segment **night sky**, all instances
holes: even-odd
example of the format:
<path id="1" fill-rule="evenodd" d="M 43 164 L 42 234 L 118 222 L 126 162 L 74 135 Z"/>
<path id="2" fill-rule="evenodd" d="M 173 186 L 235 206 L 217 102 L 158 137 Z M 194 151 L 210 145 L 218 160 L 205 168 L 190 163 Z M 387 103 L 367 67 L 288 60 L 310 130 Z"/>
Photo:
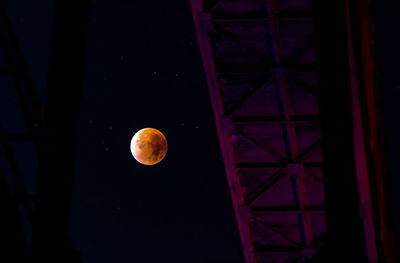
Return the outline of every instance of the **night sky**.
<path id="1" fill-rule="evenodd" d="M 204 77 L 189 5 L 187 1 L 177 4 L 159 0 L 155 1 L 99 1 L 93 8 L 89 25 L 84 86 L 82 98 L 77 158 L 77 168 L 75 189 L 72 196 L 71 234 L 76 245 L 84 254 L 84 262 L 243 262 L 240 243 L 217 137 L 208 91 Z M 163 132 L 167 138 L 169 145 L 167 156 L 160 164 L 151 167 L 138 164 L 133 158 L 129 148 L 131 138 L 136 131 L 145 127 L 154 127 Z"/>
<path id="2" fill-rule="evenodd" d="M 90 17 L 77 147 L 76 175 L 71 204 L 71 236 L 77 250 L 83 252 L 83 263 L 111 262 L 117 263 L 134 262 L 243 262 L 242 251 L 218 140 L 209 96 L 188 1 L 171 2 L 159 0 L 133 1 L 98 1 L 93 7 Z M 48 69 L 54 2 L 46 0 L 11 1 L 6 1 L 10 17 L 19 40 L 34 81 L 44 101 Z M 135 132 L 144 127 L 153 127 L 163 132 L 167 138 L 169 146 L 167 155 L 161 163 L 151 167 L 142 165 L 135 161 L 130 152 L 130 141 Z"/>
<path id="3" fill-rule="evenodd" d="M 82 252 L 84 263 L 112 262 L 116 263 L 135 262 L 231 263 L 244 262 L 241 246 L 217 136 L 211 105 L 196 38 L 189 1 L 172 1 L 154 0 L 138 1 L 116 0 L 98 0 L 91 10 L 88 33 L 86 58 L 77 147 L 75 183 L 71 198 L 71 236 L 76 249 Z M 399 3 L 389 3 L 385 1 L 375 1 L 375 14 L 377 18 L 377 53 L 385 106 L 385 125 L 394 198 L 396 220 L 399 220 L 400 192 L 395 191 L 400 184 L 400 171 L 396 164 L 400 157 L 398 149 L 400 148 L 398 116 L 400 112 L 400 83 L 398 76 L 400 53 L 400 32 L 398 18 Z M 54 0 L 5 0 L 10 18 L 35 84 L 44 103 L 45 96 L 53 19 Z M 162 162 L 154 166 L 145 166 L 136 162 L 130 153 L 129 144 L 134 133 L 144 127 L 155 127 L 164 133 L 168 141 L 168 154 Z M 30 174 L 26 179 L 28 189 L 33 191 L 36 185 L 35 174 Z M 26 158 L 26 162 L 33 166 L 35 159 Z"/>

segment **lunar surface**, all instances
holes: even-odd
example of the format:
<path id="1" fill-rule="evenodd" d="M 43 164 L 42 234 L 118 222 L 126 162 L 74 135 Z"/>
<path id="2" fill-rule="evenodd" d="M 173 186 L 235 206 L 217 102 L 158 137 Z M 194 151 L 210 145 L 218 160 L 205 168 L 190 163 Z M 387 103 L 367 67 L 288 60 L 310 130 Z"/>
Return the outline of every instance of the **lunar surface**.
<path id="1" fill-rule="evenodd" d="M 132 154 L 136 160 L 142 164 L 147 165 L 153 165 L 158 163 L 166 156 L 168 146 L 167 141 L 165 137 L 159 130 L 152 128 L 145 128 L 138 131 L 132 138 L 130 146 Z"/>

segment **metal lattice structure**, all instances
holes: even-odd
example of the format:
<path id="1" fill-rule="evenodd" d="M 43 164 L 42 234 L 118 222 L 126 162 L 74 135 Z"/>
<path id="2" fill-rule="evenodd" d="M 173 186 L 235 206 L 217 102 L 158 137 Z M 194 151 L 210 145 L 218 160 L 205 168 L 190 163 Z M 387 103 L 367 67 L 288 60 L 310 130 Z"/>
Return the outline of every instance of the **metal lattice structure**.
<path id="1" fill-rule="evenodd" d="M 0 160 L 2 165 L 0 169 L 0 202 L 4 215 L 0 221 L 1 229 L 0 247 L 2 248 L 0 259 L 5 262 L 80 262 L 80 253 L 74 250 L 69 235 L 69 199 L 74 171 L 74 147 L 76 139 L 80 93 L 82 84 L 84 55 L 88 15 L 92 1 L 56 1 L 52 39 L 48 85 L 46 89 L 46 111 L 43 110 L 12 28 L 4 2 L 0 0 L 0 81 L 9 101 L 2 100 L 3 105 L 0 121 Z M 70 20 L 73 13 L 74 19 Z M 27 190 L 27 184 L 31 189 Z M 19 159 L 14 156 L 19 155 Z"/>
<path id="2" fill-rule="evenodd" d="M 1 259 L 8 260 L 25 261 L 29 255 L 30 235 L 32 227 L 34 192 L 27 190 L 26 183 L 27 176 L 35 176 L 35 171 L 30 171 L 28 175 L 21 162 L 22 151 L 32 159 L 27 162 L 33 163 L 37 158 L 40 136 L 45 128 L 43 111 L 20 48 L 12 28 L 4 3 L 0 0 L 0 53 L 2 64 L 0 71 L 1 84 L 5 94 L 11 94 L 15 96 L 7 96 L 9 101 L 4 102 L 0 122 L 0 158 L 8 164 L 0 167 L 1 192 L 2 206 L 5 215 L 2 221 L 2 245 L 3 251 Z M 20 112 L 13 112 L 16 108 Z M 32 168 L 31 164 L 25 166 Z"/>
<path id="3" fill-rule="evenodd" d="M 371 190 L 364 139 L 365 133 L 359 83 L 360 79 L 357 52 L 353 50 L 356 35 L 352 35 L 352 26 L 357 24 L 357 2 L 341 1 L 325 7 L 319 1 L 301 0 L 253 0 L 245 1 L 223 0 L 191 0 L 192 11 L 209 88 L 223 157 L 246 262 L 325 262 L 330 255 L 335 262 L 335 251 L 342 249 L 341 256 L 352 250 L 350 257 L 365 262 L 378 262 L 378 249 L 373 203 L 374 197 Z M 334 160 L 341 151 L 345 153 L 344 162 L 335 168 Z M 348 180 L 343 185 L 343 193 L 349 200 L 334 193 L 341 184 L 341 180 Z M 345 105 L 339 110 L 328 99 L 333 94 L 332 100 L 342 101 Z M 330 122 L 337 122 L 339 139 L 335 139 L 335 124 L 326 124 Z M 342 171 L 340 166 L 347 170 L 336 179 L 331 177 Z M 328 217 L 327 195 L 330 199 L 330 221 Z M 353 231 L 347 241 L 340 235 Z M 336 76 L 331 69 L 343 68 Z M 329 40 L 331 29 L 339 31 L 331 34 L 334 41 Z M 324 119 L 320 118 L 323 104 L 325 111 Z M 342 150 L 334 141 L 345 144 Z M 347 219 L 339 213 L 350 212 Z M 325 146 L 321 144 L 324 133 L 326 137 Z M 328 77 L 338 78 L 329 84 Z M 326 233 L 331 223 L 330 236 Z M 323 78 L 324 90 L 319 79 Z M 331 158 L 325 164 L 325 156 Z M 335 85 L 341 86 L 336 93 Z M 343 223 L 348 224 L 340 230 Z M 327 247 L 329 252 L 322 252 Z"/>
<path id="4" fill-rule="evenodd" d="M 192 1 L 192 7 L 214 108 L 229 182 L 247 262 L 301 262 L 295 260 L 312 258 L 316 248 L 323 243 L 326 229 L 325 220 L 325 207 L 319 120 L 319 108 L 313 16 L 310 1 L 253 1 L 246 1 L 245 5 L 237 1 Z"/>

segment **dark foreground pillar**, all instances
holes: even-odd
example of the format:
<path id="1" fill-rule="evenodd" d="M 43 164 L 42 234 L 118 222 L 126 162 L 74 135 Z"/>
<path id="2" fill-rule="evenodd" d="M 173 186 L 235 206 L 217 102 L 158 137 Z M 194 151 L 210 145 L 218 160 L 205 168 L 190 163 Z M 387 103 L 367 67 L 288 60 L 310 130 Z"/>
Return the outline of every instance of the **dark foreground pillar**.
<path id="1" fill-rule="evenodd" d="M 366 262 L 366 257 L 359 213 L 359 199 L 355 166 L 354 151 L 351 94 L 348 46 L 346 26 L 346 0 L 341 0 L 335 1 L 314 1 L 317 11 L 318 51 L 320 67 L 319 79 L 321 90 L 321 119 L 323 154 L 327 213 L 327 226 L 326 247 L 320 251 L 317 262 Z"/>
<path id="2" fill-rule="evenodd" d="M 60 0 L 56 2 L 51 51 L 49 75 L 45 106 L 45 117 L 47 129 L 42 139 L 39 160 L 39 171 L 36 209 L 34 217 L 32 244 L 33 253 L 37 262 L 77 262 L 77 258 L 73 251 L 69 235 L 69 211 L 71 186 L 73 181 L 76 137 L 83 73 L 86 33 L 90 3 L 86 0 L 72 0 L 66 1 Z"/>

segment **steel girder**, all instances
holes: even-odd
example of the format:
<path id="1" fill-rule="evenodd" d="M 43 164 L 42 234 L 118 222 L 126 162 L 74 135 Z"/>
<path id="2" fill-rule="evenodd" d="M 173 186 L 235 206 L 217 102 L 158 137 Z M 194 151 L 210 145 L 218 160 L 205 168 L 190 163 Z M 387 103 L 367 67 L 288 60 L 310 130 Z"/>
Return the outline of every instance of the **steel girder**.
<path id="1" fill-rule="evenodd" d="M 247 262 L 304 262 L 315 254 L 317 248 L 323 245 L 326 230 L 324 188 L 321 147 L 320 141 L 319 108 L 314 31 L 313 11 L 309 1 L 248 1 L 244 3 L 240 1 L 201 1 L 191 0 L 193 15 L 212 101 L 222 151 L 245 256 Z"/>
<path id="2" fill-rule="evenodd" d="M 370 189 L 363 140 L 364 132 L 360 109 L 357 79 L 354 57 L 349 6 L 346 0 L 324 5 L 320 2 L 307 0 L 251 0 L 245 1 L 223 0 L 191 0 L 192 11 L 215 117 L 218 134 L 246 262 L 332 262 L 349 253 L 349 259 L 360 261 L 377 262 L 377 248 Z M 321 103 L 326 104 L 322 123 L 321 121 Z M 344 153 L 342 165 L 333 164 L 340 160 L 341 152 Z M 322 36 L 317 35 L 321 30 L 326 30 Z M 359 126 L 353 130 L 352 122 Z M 329 37 L 335 38 L 329 44 Z M 329 99 L 340 105 L 335 106 Z M 325 145 L 321 142 L 325 135 Z"/>

